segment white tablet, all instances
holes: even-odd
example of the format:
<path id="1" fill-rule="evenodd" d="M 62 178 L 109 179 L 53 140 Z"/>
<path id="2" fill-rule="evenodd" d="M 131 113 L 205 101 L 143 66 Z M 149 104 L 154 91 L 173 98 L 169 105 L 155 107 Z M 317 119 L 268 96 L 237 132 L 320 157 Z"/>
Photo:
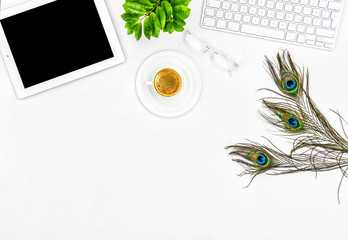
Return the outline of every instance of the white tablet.
<path id="1" fill-rule="evenodd" d="M 118 64 L 124 61 L 124 56 L 106 6 L 104 0 L 30 0 L 29 2 L 1 11 L 0 20 L 0 48 L 11 79 L 18 98 L 23 98 L 74 80 Z"/>

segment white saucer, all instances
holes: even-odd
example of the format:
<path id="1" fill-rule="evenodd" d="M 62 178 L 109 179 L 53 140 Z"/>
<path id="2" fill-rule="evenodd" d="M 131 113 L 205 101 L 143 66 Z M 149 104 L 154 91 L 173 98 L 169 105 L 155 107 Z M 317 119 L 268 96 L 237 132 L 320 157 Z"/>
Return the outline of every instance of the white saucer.
<path id="1" fill-rule="evenodd" d="M 155 54 L 146 59 L 139 69 L 136 80 L 136 89 L 138 96 L 144 107 L 154 114 L 164 117 L 174 117 L 179 116 L 189 111 L 195 104 L 199 98 L 201 90 L 201 77 L 198 68 L 192 60 L 182 53 L 173 51 L 164 51 Z M 154 87 L 154 78 L 159 71 L 168 68 L 172 69 L 179 73 L 182 79 L 182 85 L 180 91 L 175 95 L 171 97 L 166 97 L 159 94 Z"/>

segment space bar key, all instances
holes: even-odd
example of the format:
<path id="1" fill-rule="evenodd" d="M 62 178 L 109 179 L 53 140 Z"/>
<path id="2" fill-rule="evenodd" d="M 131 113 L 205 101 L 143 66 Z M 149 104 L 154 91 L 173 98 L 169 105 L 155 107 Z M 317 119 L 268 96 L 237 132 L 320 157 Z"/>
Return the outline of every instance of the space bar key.
<path id="1" fill-rule="evenodd" d="M 284 37 L 285 33 L 283 31 L 273 30 L 275 29 L 264 28 L 256 26 L 246 25 L 242 25 L 241 32 L 244 33 L 260 36 L 272 38 L 279 39 L 284 39 Z"/>

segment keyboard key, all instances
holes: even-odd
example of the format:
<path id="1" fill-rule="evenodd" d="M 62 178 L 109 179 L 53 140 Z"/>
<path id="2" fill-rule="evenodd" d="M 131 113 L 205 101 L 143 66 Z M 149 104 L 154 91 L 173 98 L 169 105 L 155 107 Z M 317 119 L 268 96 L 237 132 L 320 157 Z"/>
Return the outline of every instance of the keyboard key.
<path id="1" fill-rule="evenodd" d="M 256 5 L 256 0 L 250 0 L 248 1 L 250 5 Z"/>
<path id="2" fill-rule="evenodd" d="M 336 27 L 337 29 L 338 23 L 338 19 L 333 19 L 331 24 L 331 28 L 335 29 Z"/>
<path id="3" fill-rule="evenodd" d="M 212 18 L 205 17 L 203 20 L 203 25 L 207 26 L 212 27 L 215 25 L 215 20 L 216 19 Z"/>
<path id="4" fill-rule="evenodd" d="M 314 45 L 314 40 L 306 40 L 306 44 L 310 45 Z"/>
<path id="5" fill-rule="evenodd" d="M 216 17 L 218 18 L 222 18 L 223 16 L 223 11 L 219 10 L 217 11 L 216 12 Z"/>
<path id="6" fill-rule="evenodd" d="M 267 1 L 267 8 L 272 8 L 270 9 L 274 8 L 275 4 L 275 2 L 271 1 Z"/>
<path id="7" fill-rule="evenodd" d="M 302 6 L 300 5 L 296 5 L 294 8 L 294 12 L 297 13 L 301 13 L 302 11 Z"/>
<path id="8" fill-rule="evenodd" d="M 256 17 L 252 17 L 252 24 L 257 25 L 259 24 L 260 20 L 260 18 Z"/>
<path id="9" fill-rule="evenodd" d="M 241 30 L 242 33 L 246 33 L 248 34 L 260 36 L 273 38 L 281 40 L 282 39 L 284 39 L 284 35 L 285 35 L 283 31 L 275 30 L 267 28 L 265 28 L 257 26 L 246 25 L 242 25 Z"/>
<path id="10" fill-rule="evenodd" d="M 271 10 L 268 10 L 267 15 L 268 18 L 274 18 L 275 15 L 275 11 Z"/>
<path id="11" fill-rule="evenodd" d="M 230 20 L 232 19 L 232 13 L 230 12 L 226 12 L 225 15 L 225 19 Z"/>
<path id="12" fill-rule="evenodd" d="M 270 27 L 275 28 L 279 27 L 278 26 L 278 21 L 274 20 L 271 20 L 270 23 Z"/>
<path id="13" fill-rule="evenodd" d="M 226 21 L 222 20 L 218 20 L 217 23 L 216 27 L 220 29 L 225 29 L 226 27 Z"/>
<path id="14" fill-rule="evenodd" d="M 310 0 L 310 6 L 316 7 L 317 5 L 318 7 L 318 2 L 320 1 L 316 0 Z"/>
<path id="15" fill-rule="evenodd" d="M 239 9 L 239 5 L 235 4 L 232 4 L 231 6 L 231 10 L 237 12 Z"/>
<path id="16" fill-rule="evenodd" d="M 241 21 L 242 15 L 238 13 L 237 12 L 234 16 L 234 20 L 237 21 Z"/>
<path id="17" fill-rule="evenodd" d="M 310 17 L 304 17 L 303 19 L 303 23 L 308 25 L 312 23 L 312 18 Z"/>
<path id="18" fill-rule="evenodd" d="M 293 9 L 293 5 L 291 4 L 286 4 L 284 10 L 288 12 L 291 12 Z"/>
<path id="19" fill-rule="evenodd" d="M 332 29 L 336 29 L 338 25 L 338 20 L 333 20 L 331 26 Z"/>
<path id="20" fill-rule="evenodd" d="M 228 28 L 227 29 L 231 31 L 235 31 L 238 32 L 240 27 L 240 24 L 238 23 L 233 22 L 229 22 L 228 24 Z"/>
<path id="21" fill-rule="evenodd" d="M 261 8 L 258 10 L 258 15 L 264 17 L 266 14 L 266 10 Z"/>
<path id="22" fill-rule="evenodd" d="M 251 16 L 247 15 L 244 15 L 243 20 L 243 22 L 248 23 L 250 23 L 251 19 Z"/>
<path id="23" fill-rule="evenodd" d="M 319 9 L 313 9 L 312 14 L 314 16 L 320 16 L 321 14 L 321 10 Z"/>
<path id="24" fill-rule="evenodd" d="M 335 35 L 335 31 L 325 29 L 319 28 L 316 29 L 316 34 L 320 36 L 329 37 L 334 37 Z"/>
<path id="25" fill-rule="evenodd" d="M 210 7 L 216 8 L 220 8 L 221 2 L 216 0 L 207 0 L 207 6 Z"/>
<path id="26" fill-rule="evenodd" d="M 319 47 L 323 47 L 324 45 L 324 43 L 322 42 L 316 42 L 315 45 Z"/>
<path id="27" fill-rule="evenodd" d="M 336 10 L 340 10 L 341 8 L 341 3 L 337 2 L 330 1 L 328 4 L 328 9 Z"/>
<path id="28" fill-rule="evenodd" d="M 306 39 L 304 34 L 299 34 L 297 38 L 297 42 L 300 43 L 305 43 L 305 39 Z"/>
<path id="29" fill-rule="evenodd" d="M 215 14 L 215 10 L 210 8 L 206 8 L 205 11 L 205 15 L 208 16 L 214 16 Z"/>
<path id="30" fill-rule="evenodd" d="M 316 26 L 320 26 L 321 24 L 321 19 L 319 18 L 314 18 L 313 21 L 313 25 Z"/>
<path id="31" fill-rule="evenodd" d="M 300 0 L 300 4 L 304 5 L 308 5 L 309 0 Z"/>
<path id="32" fill-rule="evenodd" d="M 331 15 L 331 19 L 334 20 L 334 19 L 338 19 L 339 15 L 338 12 L 332 12 Z"/>
<path id="33" fill-rule="evenodd" d="M 304 7 L 303 10 L 303 14 L 308 15 L 312 14 L 311 13 L 311 8 L 307 7 Z"/>
<path id="34" fill-rule="evenodd" d="M 303 33 L 305 32 L 305 26 L 303 25 L 298 25 L 297 27 L 297 31 Z"/>
<path id="35" fill-rule="evenodd" d="M 329 43 L 325 43 L 324 47 L 327 48 L 332 49 L 333 48 L 333 44 Z"/>
<path id="36" fill-rule="evenodd" d="M 309 26 L 308 28 L 307 26 L 306 33 L 309 34 L 314 34 L 315 29 L 314 28 L 314 27 Z"/>
<path id="37" fill-rule="evenodd" d="M 333 44 L 334 42 L 334 38 L 332 38 L 324 37 L 324 41 L 325 43 L 329 43 Z"/>
<path id="38" fill-rule="evenodd" d="M 330 16 L 330 11 L 324 10 L 323 9 L 321 16 L 324 18 L 329 18 Z"/>
<path id="39" fill-rule="evenodd" d="M 317 37 L 316 40 L 318 42 L 325 42 L 325 37 Z"/>
<path id="40" fill-rule="evenodd" d="M 295 15 L 294 21 L 297 22 L 302 22 L 303 18 L 301 15 Z"/>
<path id="41" fill-rule="evenodd" d="M 286 40 L 289 41 L 294 42 L 296 40 L 297 34 L 292 32 L 287 32 L 286 36 Z"/>
<path id="42" fill-rule="evenodd" d="M 257 5 L 261 7 L 264 7 L 265 5 L 265 0 L 258 0 L 258 4 Z"/>
<path id="43" fill-rule="evenodd" d="M 316 38 L 316 36 L 314 35 L 308 35 L 307 33 L 306 38 L 306 40 L 310 40 L 314 42 L 315 42 Z"/>
<path id="44" fill-rule="evenodd" d="M 293 21 L 294 15 L 291 13 L 286 13 L 285 16 L 285 20 L 291 22 L 289 21 Z"/>
<path id="45" fill-rule="evenodd" d="M 320 8 L 326 8 L 328 4 L 329 1 L 327 0 L 320 0 L 319 5 Z"/>
<path id="46" fill-rule="evenodd" d="M 289 25 L 285 22 L 281 21 L 280 23 L 279 21 L 279 28 L 281 29 L 285 29 L 283 30 L 287 29 L 287 25 Z"/>
<path id="47" fill-rule="evenodd" d="M 264 18 L 262 19 L 261 20 L 261 25 L 264 26 L 268 26 L 269 20 L 265 18 Z"/>
<path id="48" fill-rule="evenodd" d="M 249 12 L 249 14 L 254 15 L 257 13 L 257 8 L 255 7 L 250 7 Z"/>
<path id="49" fill-rule="evenodd" d="M 322 27 L 327 28 L 328 28 L 332 25 L 331 24 L 330 20 L 323 20 L 322 23 Z"/>
<path id="50" fill-rule="evenodd" d="M 312 18 L 307 16 L 305 18 L 304 16 L 303 23 L 310 25 L 312 22 Z"/>
<path id="51" fill-rule="evenodd" d="M 291 31 L 295 31 L 296 27 L 296 24 L 290 23 L 288 26 L 288 30 Z"/>
<path id="52" fill-rule="evenodd" d="M 243 13 L 247 13 L 248 9 L 248 6 L 242 5 L 240 8 L 240 12 Z"/>
<path id="53" fill-rule="evenodd" d="M 279 10 L 283 10 L 283 3 L 282 2 L 278 2 L 277 4 L 276 2 L 276 9 Z"/>
<path id="54" fill-rule="evenodd" d="M 223 2 L 222 5 L 222 9 L 227 10 L 230 8 L 230 3 L 228 2 Z"/>
<path id="55" fill-rule="evenodd" d="M 276 18 L 280 20 L 284 19 L 284 13 L 282 12 L 277 12 L 276 14 Z"/>

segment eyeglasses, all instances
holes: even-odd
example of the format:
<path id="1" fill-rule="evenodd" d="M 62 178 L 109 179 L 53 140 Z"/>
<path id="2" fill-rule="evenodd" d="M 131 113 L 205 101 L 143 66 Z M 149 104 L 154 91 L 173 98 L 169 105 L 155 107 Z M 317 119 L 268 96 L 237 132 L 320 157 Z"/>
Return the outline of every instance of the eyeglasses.
<path id="1" fill-rule="evenodd" d="M 197 35 L 192 33 L 191 31 L 187 30 L 184 34 L 184 43 L 186 43 L 191 47 L 203 53 L 207 53 L 210 55 L 210 59 L 218 66 L 228 71 L 229 77 L 233 76 L 232 75 L 232 71 L 239 67 L 239 64 L 237 60 L 219 50 L 218 50 L 209 43 L 204 40 L 203 40 Z"/>

